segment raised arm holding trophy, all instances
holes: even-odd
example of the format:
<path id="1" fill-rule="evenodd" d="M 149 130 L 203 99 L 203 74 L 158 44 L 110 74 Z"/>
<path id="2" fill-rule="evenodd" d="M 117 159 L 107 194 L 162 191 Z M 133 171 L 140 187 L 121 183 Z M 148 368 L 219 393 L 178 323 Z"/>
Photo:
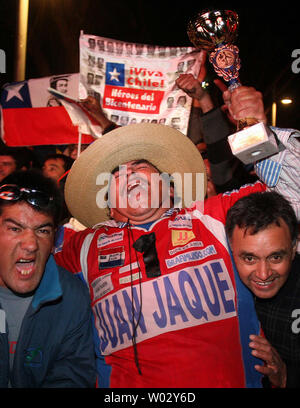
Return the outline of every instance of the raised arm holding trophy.
<path id="1" fill-rule="evenodd" d="M 228 10 L 215 10 L 213 11 L 200 12 L 188 23 L 188 35 L 190 40 L 196 48 L 207 50 L 209 54 L 209 59 L 212 64 L 217 75 L 223 78 L 229 85 L 229 90 L 232 91 L 241 85 L 239 78 L 240 61 L 238 46 L 232 45 L 237 35 L 239 20 L 236 12 Z M 238 121 L 237 128 L 237 132 L 229 136 L 228 139 L 233 154 L 246 164 L 265 158 L 278 152 L 277 144 L 274 136 L 270 129 L 256 119 L 252 118 L 247 118 Z"/>

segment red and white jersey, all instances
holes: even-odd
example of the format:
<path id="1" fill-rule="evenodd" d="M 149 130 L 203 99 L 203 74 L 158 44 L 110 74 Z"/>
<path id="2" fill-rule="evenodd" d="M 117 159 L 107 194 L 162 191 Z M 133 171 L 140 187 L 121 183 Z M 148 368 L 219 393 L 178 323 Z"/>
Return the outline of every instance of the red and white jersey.
<path id="1" fill-rule="evenodd" d="M 105 366 L 99 367 L 99 387 L 234 387 L 259 386 L 260 377 L 247 381 L 248 371 L 255 371 L 248 343 L 242 344 L 236 280 L 225 235 L 224 224 L 227 210 L 240 198 L 253 192 L 264 191 L 266 187 L 259 182 L 230 193 L 216 196 L 205 201 L 203 212 L 195 206 L 187 209 L 168 211 L 163 217 L 147 226 L 128 225 L 110 221 L 96 228 L 78 232 L 67 239 L 55 255 L 57 263 L 84 278 L 89 287 L 97 335 L 96 344 L 98 355 L 104 359 Z M 251 316 L 256 322 L 256 315 Z M 257 335 L 259 330 L 257 322 Z"/>

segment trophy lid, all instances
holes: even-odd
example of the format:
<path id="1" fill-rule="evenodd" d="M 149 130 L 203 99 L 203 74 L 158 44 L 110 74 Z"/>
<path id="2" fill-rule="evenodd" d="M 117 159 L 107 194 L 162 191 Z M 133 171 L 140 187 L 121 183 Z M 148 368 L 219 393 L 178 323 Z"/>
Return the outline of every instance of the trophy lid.
<path id="1" fill-rule="evenodd" d="M 212 11 L 204 11 L 200 12 L 193 17 L 188 24 L 187 32 L 190 40 L 196 48 L 204 49 L 208 51 L 213 51 L 220 43 L 233 43 L 236 37 L 239 23 L 238 15 L 236 12 L 228 10 L 216 10 Z"/>

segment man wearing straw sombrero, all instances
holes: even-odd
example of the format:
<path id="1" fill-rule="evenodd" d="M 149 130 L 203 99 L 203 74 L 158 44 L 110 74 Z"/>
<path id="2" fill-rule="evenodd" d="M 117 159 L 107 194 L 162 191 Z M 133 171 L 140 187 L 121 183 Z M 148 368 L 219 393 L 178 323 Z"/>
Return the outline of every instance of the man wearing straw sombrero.
<path id="1" fill-rule="evenodd" d="M 224 229 L 226 211 L 241 197 L 257 191 L 264 191 L 268 188 L 261 182 L 244 186 L 240 190 L 213 197 L 204 201 L 206 186 L 205 166 L 198 150 L 190 140 L 177 130 L 164 125 L 150 124 L 136 124 L 115 129 L 90 145 L 75 162 L 66 181 L 65 198 L 71 214 L 88 228 L 69 237 L 56 252 L 57 262 L 83 279 L 89 286 L 95 325 L 95 346 L 98 359 L 98 387 L 165 387 L 261 387 L 262 375 L 268 375 L 274 386 L 284 386 L 284 364 L 279 359 L 273 366 L 274 358 L 265 339 L 253 342 L 254 346 L 249 347 L 249 334 L 260 335 L 260 327 L 255 313 L 252 296 L 238 280 L 232 263 Z M 261 95 L 252 88 L 241 87 L 234 91 L 230 109 L 236 117 L 247 114 L 260 120 L 265 120 Z"/>

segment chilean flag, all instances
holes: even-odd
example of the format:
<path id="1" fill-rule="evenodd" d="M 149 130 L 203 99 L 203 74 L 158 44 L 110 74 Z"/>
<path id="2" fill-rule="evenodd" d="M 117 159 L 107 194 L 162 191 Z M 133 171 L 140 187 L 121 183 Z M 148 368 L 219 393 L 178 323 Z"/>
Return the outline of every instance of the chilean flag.
<path id="1" fill-rule="evenodd" d="M 78 143 L 80 136 L 81 143 L 91 143 L 95 137 L 101 136 L 101 128 L 93 125 L 87 115 L 74 103 L 66 102 L 66 100 L 55 98 L 47 89 L 51 87 L 61 91 L 74 98 L 78 98 L 78 94 L 79 74 L 67 74 L 35 79 L 30 79 L 26 81 L 12 83 L 4 86 L 2 90 L 0 99 L 1 109 L 1 136 L 5 144 L 9 146 L 25 146 L 63 144 Z M 64 86 L 59 90 L 58 85 Z"/>

